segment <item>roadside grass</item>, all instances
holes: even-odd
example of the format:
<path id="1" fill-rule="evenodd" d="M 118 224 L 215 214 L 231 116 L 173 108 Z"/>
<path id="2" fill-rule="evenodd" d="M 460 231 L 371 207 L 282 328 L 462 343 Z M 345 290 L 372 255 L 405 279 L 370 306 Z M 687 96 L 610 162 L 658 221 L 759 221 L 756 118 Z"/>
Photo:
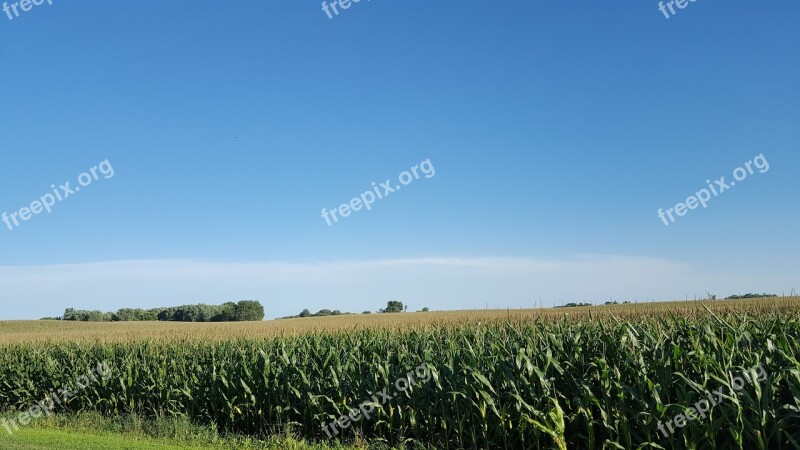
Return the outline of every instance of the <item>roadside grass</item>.
<path id="1" fill-rule="evenodd" d="M 148 450 L 173 449 L 198 450 L 210 448 L 223 448 L 225 447 L 216 447 L 188 445 L 181 442 L 176 442 L 165 439 L 138 439 L 106 432 L 84 432 L 48 429 L 26 428 L 16 432 L 10 437 L 7 433 L 0 438 L 0 448 L 15 450 L 81 450 L 85 449 L 126 450 L 133 450 L 144 449 Z"/>
<path id="2" fill-rule="evenodd" d="M 242 436 L 220 435 L 214 428 L 193 424 L 185 419 L 176 418 L 149 420 L 134 415 L 106 417 L 96 413 L 80 413 L 76 414 L 63 414 L 37 419 L 25 426 L 21 426 L 10 435 L 4 426 L 0 426 L 0 448 L 15 450 L 78 450 L 91 449 L 114 450 L 157 450 L 178 449 L 182 450 L 233 449 L 342 450 L 355 450 L 366 449 L 366 445 L 353 445 L 313 443 L 298 439 L 288 434 L 261 439 Z M 0 418 L 10 418 L 10 414 L 3 414 Z"/>

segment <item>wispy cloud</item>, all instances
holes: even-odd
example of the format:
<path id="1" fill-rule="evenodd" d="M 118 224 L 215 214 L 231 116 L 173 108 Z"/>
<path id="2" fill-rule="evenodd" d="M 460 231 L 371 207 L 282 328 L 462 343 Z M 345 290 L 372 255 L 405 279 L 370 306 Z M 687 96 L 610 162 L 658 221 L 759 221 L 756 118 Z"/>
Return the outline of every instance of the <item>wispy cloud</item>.
<path id="1" fill-rule="evenodd" d="M 682 298 L 687 291 L 690 296 L 719 288 L 733 290 L 749 286 L 746 274 L 699 274 L 687 263 L 647 257 L 608 255 L 579 255 L 566 259 L 543 259 L 496 257 L 433 257 L 402 259 L 350 260 L 311 263 L 301 262 L 233 262 L 198 260 L 131 260 L 52 265 L 0 266 L 0 284 L 5 305 L 22 305 L 3 312 L 3 318 L 30 318 L 59 314 L 67 307 L 113 310 L 123 307 L 148 307 L 200 302 L 215 303 L 229 300 L 258 299 L 265 305 L 268 317 L 295 314 L 304 308 L 317 309 L 326 308 L 357 312 L 366 309 L 375 310 L 391 299 L 400 299 L 416 309 L 426 306 L 435 309 L 464 309 L 490 307 L 531 307 L 542 299 L 546 307 L 564 301 L 603 301 L 609 298 L 639 300 Z M 759 287 L 766 282 L 778 283 L 784 280 L 766 280 L 759 277 Z"/>

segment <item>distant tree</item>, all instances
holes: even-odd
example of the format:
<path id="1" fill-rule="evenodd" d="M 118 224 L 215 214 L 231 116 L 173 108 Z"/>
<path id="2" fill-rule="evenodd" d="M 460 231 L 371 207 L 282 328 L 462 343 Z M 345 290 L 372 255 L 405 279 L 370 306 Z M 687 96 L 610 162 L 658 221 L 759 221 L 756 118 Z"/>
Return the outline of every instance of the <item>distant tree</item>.
<path id="1" fill-rule="evenodd" d="M 105 313 L 101 311 L 97 310 L 87 311 L 83 312 L 81 320 L 91 322 L 104 322 L 111 321 L 111 313 Z"/>
<path id="2" fill-rule="evenodd" d="M 363 311 L 362 314 L 371 314 L 371 311 Z"/>
<path id="3" fill-rule="evenodd" d="M 78 320 L 76 317 L 74 308 L 66 308 L 63 316 L 63 320 Z"/>
<path id="4" fill-rule="evenodd" d="M 389 301 L 387 302 L 387 306 L 386 308 L 381 310 L 380 312 L 383 313 L 392 313 L 403 312 L 404 310 L 404 306 L 402 302 L 398 301 Z"/>
<path id="5" fill-rule="evenodd" d="M 234 321 L 236 308 L 236 303 L 231 302 L 227 302 L 220 306 L 218 312 L 212 317 L 211 321 L 215 322 L 219 322 Z"/>
<path id="6" fill-rule="evenodd" d="M 264 307 L 257 301 L 249 300 L 243 300 L 238 302 L 234 309 L 234 321 L 260 321 L 264 319 L 265 313 Z"/>
<path id="7" fill-rule="evenodd" d="M 768 294 L 764 293 L 760 294 L 750 293 L 746 293 L 748 294 L 740 295 L 734 295 L 727 297 L 726 296 L 726 300 L 745 299 L 756 298 L 777 297 L 777 295 L 775 294 Z"/>
<path id="8" fill-rule="evenodd" d="M 321 317 L 343 315 L 350 315 L 354 313 L 344 312 L 339 310 L 335 310 L 323 309 L 315 313 L 311 313 L 308 309 L 304 309 L 300 314 L 295 316 L 279 317 L 278 319 L 304 318 L 307 317 Z"/>
<path id="9" fill-rule="evenodd" d="M 572 302 L 566 304 L 562 306 L 555 306 L 555 308 L 570 308 L 575 307 L 592 306 L 592 304 L 590 303 L 576 303 Z"/>
<path id="10" fill-rule="evenodd" d="M 123 308 L 114 313 L 106 313 L 99 311 L 87 311 L 70 308 L 65 309 L 63 320 L 79 321 L 162 321 L 202 322 L 219 321 L 253 321 L 264 320 L 264 308 L 258 301 L 244 300 L 237 303 L 229 302 L 219 305 L 200 304 L 158 308 L 146 310 L 135 308 Z"/>
<path id="11" fill-rule="evenodd" d="M 175 317 L 175 312 L 176 312 L 175 308 L 165 308 L 161 310 L 160 310 L 157 315 L 157 320 L 160 321 L 172 321 L 177 320 Z"/>
<path id="12" fill-rule="evenodd" d="M 112 314 L 96 310 L 91 311 L 85 310 L 76 310 L 73 308 L 66 308 L 63 320 L 93 322 L 103 322 L 112 320 Z"/>
<path id="13" fill-rule="evenodd" d="M 87 321 L 96 322 L 110 322 L 112 319 L 112 314 L 107 312 L 105 313 L 101 311 L 90 311 Z"/>
<path id="14" fill-rule="evenodd" d="M 149 310 L 128 308 L 123 308 L 115 312 L 113 320 L 118 321 L 153 321 L 157 320 L 157 312 L 153 310 Z"/>
<path id="15" fill-rule="evenodd" d="M 218 305 L 212 305 L 202 304 L 198 306 L 196 318 L 198 322 L 210 322 L 215 315 L 219 312 L 220 308 Z"/>
<path id="16" fill-rule="evenodd" d="M 420 311 L 424 312 L 428 312 L 429 310 L 429 308 L 427 307 L 425 307 Z"/>

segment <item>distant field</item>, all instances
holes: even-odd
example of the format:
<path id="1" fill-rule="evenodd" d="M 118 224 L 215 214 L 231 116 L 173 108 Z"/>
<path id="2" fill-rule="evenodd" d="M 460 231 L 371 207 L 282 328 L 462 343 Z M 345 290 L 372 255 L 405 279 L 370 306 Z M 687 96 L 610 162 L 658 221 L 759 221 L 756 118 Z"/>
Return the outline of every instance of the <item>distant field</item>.
<path id="1" fill-rule="evenodd" d="M 624 319 L 674 314 L 687 317 L 698 314 L 705 314 L 704 306 L 714 311 L 756 312 L 769 311 L 794 311 L 800 304 L 800 297 L 786 297 L 742 300 L 684 301 L 645 303 L 589 307 L 491 310 L 434 311 L 422 313 L 363 314 L 274 320 L 256 322 L 212 323 L 146 322 L 103 322 L 99 323 L 48 321 L 0 321 L 0 345 L 7 343 L 81 341 L 125 342 L 146 340 L 221 340 L 283 336 L 314 332 L 339 331 L 374 328 L 393 329 L 409 329 L 423 327 L 484 322 L 501 322 L 509 319 L 520 320 L 551 320 L 565 317 L 580 318 L 609 319 L 613 317 Z"/>

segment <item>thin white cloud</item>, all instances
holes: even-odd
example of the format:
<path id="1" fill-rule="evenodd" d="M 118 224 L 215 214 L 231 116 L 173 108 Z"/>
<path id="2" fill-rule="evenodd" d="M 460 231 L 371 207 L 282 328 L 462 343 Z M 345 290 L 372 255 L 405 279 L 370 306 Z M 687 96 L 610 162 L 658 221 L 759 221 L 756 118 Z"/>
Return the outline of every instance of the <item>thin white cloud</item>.
<path id="1" fill-rule="evenodd" d="M 603 301 L 609 298 L 639 300 L 681 298 L 687 293 L 691 296 L 715 289 L 734 291 L 754 286 L 776 286 L 785 281 L 778 276 L 770 280 L 745 274 L 700 274 L 687 263 L 648 257 L 608 255 L 578 255 L 568 259 L 546 259 L 491 257 L 458 258 L 446 257 L 305 263 L 289 262 L 230 262 L 195 260 L 133 260 L 51 265 L 0 266 L 0 297 L 6 306 L 1 317 L 5 319 L 32 318 L 48 315 L 59 315 L 65 307 L 113 311 L 122 307 L 150 307 L 202 302 L 211 303 L 243 299 L 258 299 L 266 306 L 268 318 L 295 314 L 305 307 L 314 310 L 325 308 L 356 312 L 378 309 L 391 299 L 398 299 L 417 309 L 427 306 L 433 309 L 467 309 L 489 307 L 532 307 L 541 299 L 545 306 L 572 301 Z"/>

